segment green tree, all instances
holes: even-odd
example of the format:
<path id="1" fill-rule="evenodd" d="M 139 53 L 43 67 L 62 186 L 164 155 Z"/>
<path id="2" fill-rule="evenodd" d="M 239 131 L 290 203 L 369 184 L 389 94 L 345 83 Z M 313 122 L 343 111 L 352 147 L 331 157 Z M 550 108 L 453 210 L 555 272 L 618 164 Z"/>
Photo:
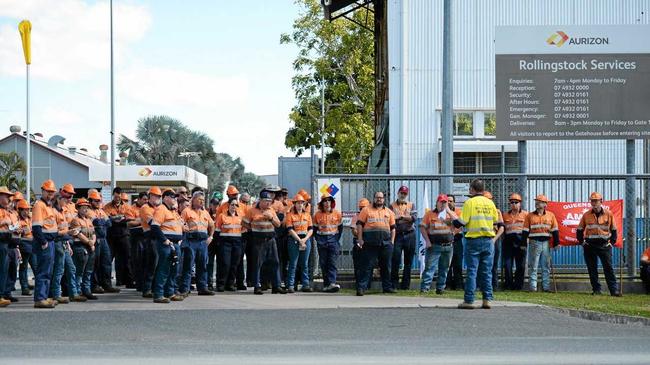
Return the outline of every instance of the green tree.
<path id="1" fill-rule="evenodd" d="M 292 109 L 289 117 L 293 125 L 286 134 L 285 145 L 299 156 L 312 145 L 320 148 L 321 84 L 325 89 L 325 147 L 330 150 L 326 157 L 326 171 L 350 173 L 362 173 L 367 171 L 367 162 L 374 143 L 373 117 L 374 113 L 374 49 L 372 33 L 358 24 L 345 20 L 330 22 L 323 18 L 320 0 L 296 0 L 296 5 L 301 8 L 299 17 L 294 21 L 292 34 L 281 34 L 280 43 L 297 45 L 298 55 L 293 63 L 295 74 L 292 79 L 292 86 L 295 92 L 296 104 Z M 373 24 L 372 12 L 358 11 L 351 15 L 359 23 Z"/>
<path id="2" fill-rule="evenodd" d="M 26 182 L 25 178 L 26 172 L 26 165 L 24 161 L 17 153 L 12 151 L 8 153 L 0 153 L 0 186 L 6 186 L 11 190 L 15 190 L 24 192 L 26 188 Z"/>
<path id="3" fill-rule="evenodd" d="M 158 116 L 151 116 L 140 119 L 136 131 L 136 139 L 131 139 L 121 134 L 117 145 L 119 150 L 128 152 L 127 162 L 137 164 L 170 165 L 186 165 L 208 176 L 208 190 L 212 192 L 224 190 L 228 180 L 239 187 L 239 181 L 245 174 L 245 168 L 239 158 L 234 159 L 228 154 L 214 152 L 214 141 L 204 133 L 191 130 L 179 121 L 167 116 L 162 115 Z M 185 152 L 197 152 L 199 156 L 180 156 Z M 263 184 L 263 180 L 252 174 L 257 180 L 257 186 Z M 245 180 L 246 185 L 250 183 L 251 176 Z M 255 194 L 260 190 L 252 191 L 240 190 Z"/>

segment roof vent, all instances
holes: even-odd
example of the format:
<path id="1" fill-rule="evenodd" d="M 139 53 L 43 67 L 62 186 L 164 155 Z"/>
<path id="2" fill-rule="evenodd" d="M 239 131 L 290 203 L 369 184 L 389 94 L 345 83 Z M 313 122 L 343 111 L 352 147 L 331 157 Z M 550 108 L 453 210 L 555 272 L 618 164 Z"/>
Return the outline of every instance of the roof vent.
<path id="1" fill-rule="evenodd" d="M 48 141 L 48 146 L 54 148 L 56 148 L 59 144 L 63 144 L 65 140 L 65 138 L 59 135 L 55 135 L 51 137 L 50 137 Z"/>

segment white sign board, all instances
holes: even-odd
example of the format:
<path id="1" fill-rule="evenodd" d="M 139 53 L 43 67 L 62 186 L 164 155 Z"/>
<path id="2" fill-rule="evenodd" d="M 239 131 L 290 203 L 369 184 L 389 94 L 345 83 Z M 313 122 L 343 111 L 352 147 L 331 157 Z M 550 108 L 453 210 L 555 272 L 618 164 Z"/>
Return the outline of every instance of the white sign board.
<path id="1" fill-rule="evenodd" d="M 320 197 L 326 193 L 333 197 L 336 203 L 336 209 L 341 210 L 342 206 L 341 195 L 341 183 L 339 178 L 334 178 L 332 179 L 318 179 L 317 181 L 318 201 L 320 201 Z"/>

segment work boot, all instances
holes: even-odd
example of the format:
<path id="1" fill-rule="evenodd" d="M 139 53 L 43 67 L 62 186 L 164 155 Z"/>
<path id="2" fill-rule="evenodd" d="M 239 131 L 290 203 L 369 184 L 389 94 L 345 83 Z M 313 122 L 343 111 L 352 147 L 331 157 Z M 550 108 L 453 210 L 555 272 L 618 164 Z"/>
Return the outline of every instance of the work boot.
<path id="1" fill-rule="evenodd" d="M 179 294 L 184 298 L 188 298 L 190 296 L 190 292 L 188 291 L 189 292 L 181 293 Z"/>
<path id="2" fill-rule="evenodd" d="M 620 292 L 614 292 L 610 294 L 612 295 L 610 296 L 617 297 L 621 297 L 624 295 Z"/>
<path id="3" fill-rule="evenodd" d="M 111 287 L 113 286 L 109 287 L 105 287 L 104 290 L 107 293 L 120 293 L 120 289 L 115 287 Z"/>
<path id="4" fill-rule="evenodd" d="M 55 306 L 58 305 L 58 302 L 52 298 L 48 298 L 45 300 L 51 303 Z"/>
<path id="5" fill-rule="evenodd" d="M 219 292 L 224 292 L 225 290 L 225 288 L 220 286 L 218 286 L 216 291 Z"/>
<path id="6" fill-rule="evenodd" d="M 460 309 L 475 309 L 474 305 L 471 303 L 463 302 L 458 305 L 459 310 Z"/>
<path id="7" fill-rule="evenodd" d="M 313 292 L 313 289 L 309 286 L 303 286 L 301 289 L 302 292 L 308 293 Z"/>
<path id="8" fill-rule="evenodd" d="M 143 299 L 144 298 L 153 298 L 153 295 L 151 291 L 147 291 L 142 294 Z"/>
<path id="9" fill-rule="evenodd" d="M 33 294 L 31 290 L 27 289 L 22 289 L 21 294 L 24 296 L 31 296 Z"/>
<path id="10" fill-rule="evenodd" d="M 254 294 L 257 295 L 262 295 L 264 294 L 262 289 L 259 287 L 255 287 L 254 290 Z"/>
<path id="11" fill-rule="evenodd" d="M 208 290 L 200 290 L 199 292 L 198 290 L 198 295 L 201 296 L 214 296 L 216 293 L 214 291 Z"/>
<path id="12" fill-rule="evenodd" d="M 231 292 L 235 292 L 238 290 L 234 287 L 232 286 L 228 286 L 224 289 L 227 291 Z"/>
<path id="13" fill-rule="evenodd" d="M 70 302 L 69 298 L 67 297 L 58 297 L 53 299 L 59 303 L 60 304 L 69 304 Z"/>
<path id="14" fill-rule="evenodd" d="M 55 308 L 56 304 L 55 306 L 54 302 L 47 300 L 43 300 L 34 303 L 34 308 L 39 308 L 50 309 Z"/>
<path id="15" fill-rule="evenodd" d="M 153 299 L 153 302 L 156 303 L 168 304 L 170 303 L 170 299 L 169 298 L 161 297 L 162 298 L 157 298 Z"/>
<path id="16" fill-rule="evenodd" d="M 436 289 L 435 293 L 438 295 L 442 295 L 444 294 L 444 290 L 442 289 Z"/>
<path id="17" fill-rule="evenodd" d="M 6 307 L 11 304 L 11 301 L 4 299 L 0 298 L 0 307 Z"/>
<path id="18" fill-rule="evenodd" d="M 85 302 L 89 299 L 84 296 L 80 295 L 76 296 L 74 296 L 69 299 L 73 302 Z"/>
<path id="19" fill-rule="evenodd" d="M 430 289 L 426 289 L 426 288 L 424 289 L 420 289 L 420 294 L 428 294 L 430 291 Z"/>
<path id="20" fill-rule="evenodd" d="M 291 294 L 295 293 L 295 291 L 293 287 L 290 287 L 286 289 L 286 292 Z"/>
<path id="21" fill-rule="evenodd" d="M 18 302 L 19 300 L 19 299 L 10 295 L 9 296 L 5 296 L 4 299 L 8 300 L 12 303 Z"/>
<path id="22" fill-rule="evenodd" d="M 486 309 L 491 309 L 491 302 L 489 300 L 485 300 L 485 298 L 482 302 L 482 304 L 481 308 Z"/>
<path id="23" fill-rule="evenodd" d="M 99 287 L 92 288 L 92 293 L 97 294 L 104 294 L 105 292 L 103 288 L 98 286 Z"/>
<path id="24" fill-rule="evenodd" d="M 393 288 L 388 288 L 390 289 L 385 289 L 384 288 L 383 293 L 388 294 L 393 294 L 397 293 L 397 290 Z"/>
<path id="25" fill-rule="evenodd" d="M 185 298 L 181 295 L 173 294 L 175 295 L 172 295 L 169 299 L 169 300 L 174 301 L 183 301 L 184 299 Z"/>
<path id="26" fill-rule="evenodd" d="M 83 294 L 83 298 L 84 297 L 88 300 L 97 300 L 98 298 L 98 297 L 91 293 L 85 293 L 87 294 Z"/>
<path id="27" fill-rule="evenodd" d="M 244 285 L 238 285 L 237 288 L 238 291 L 246 291 L 247 289 L 248 288 Z"/>
<path id="28" fill-rule="evenodd" d="M 598 290 L 597 291 L 593 291 L 591 295 L 602 295 L 602 291 Z"/>
<path id="29" fill-rule="evenodd" d="M 359 288 L 359 289 L 356 290 L 356 296 L 364 296 L 365 292 L 364 289 Z"/>
<path id="30" fill-rule="evenodd" d="M 277 287 L 272 289 L 272 294 L 287 294 L 287 290 L 281 287 Z"/>

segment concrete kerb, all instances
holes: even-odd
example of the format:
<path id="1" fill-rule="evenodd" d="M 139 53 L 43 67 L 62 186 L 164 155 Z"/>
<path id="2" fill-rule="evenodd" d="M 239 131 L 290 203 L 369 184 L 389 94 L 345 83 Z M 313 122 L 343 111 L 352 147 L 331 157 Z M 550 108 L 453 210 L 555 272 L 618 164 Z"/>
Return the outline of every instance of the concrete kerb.
<path id="1" fill-rule="evenodd" d="M 545 306 L 540 306 L 556 312 L 573 317 L 587 320 L 605 322 L 615 324 L 631 325 L 650 326 L 650 318 L 614 314 L 583 310 L 570 309 L 564 308 Z"/>

